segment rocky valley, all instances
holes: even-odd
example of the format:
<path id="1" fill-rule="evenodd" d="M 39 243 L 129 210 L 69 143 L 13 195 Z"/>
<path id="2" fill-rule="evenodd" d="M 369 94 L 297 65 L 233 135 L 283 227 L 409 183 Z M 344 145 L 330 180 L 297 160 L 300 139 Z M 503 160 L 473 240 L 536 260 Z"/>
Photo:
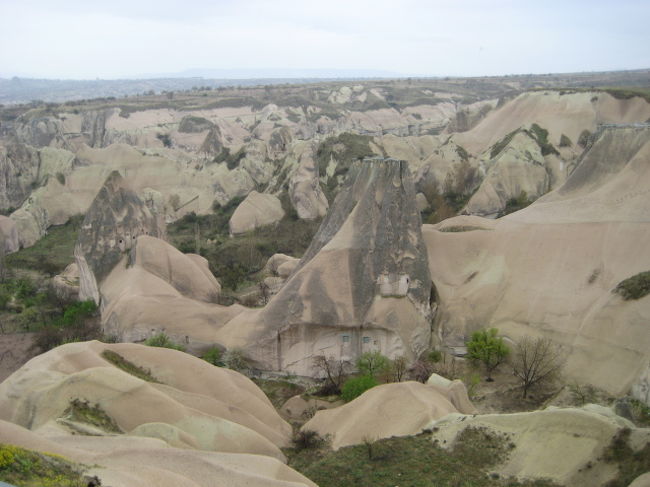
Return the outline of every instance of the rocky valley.
<path id="1" fill-rule="evenodd" d="M 5 106 L 0 116 L 0 480 L 33 486 L 8 466 L 24 458 L 50 469 L 40 478 L 67 478 L 47 485 L 159 486 L 298 486 L 397 485 L 648 486 L 650 479 L 650 77 L 645 71 L 505 77 L 343 81 L 239 87 L 211 86 L 153 94 Z"/>

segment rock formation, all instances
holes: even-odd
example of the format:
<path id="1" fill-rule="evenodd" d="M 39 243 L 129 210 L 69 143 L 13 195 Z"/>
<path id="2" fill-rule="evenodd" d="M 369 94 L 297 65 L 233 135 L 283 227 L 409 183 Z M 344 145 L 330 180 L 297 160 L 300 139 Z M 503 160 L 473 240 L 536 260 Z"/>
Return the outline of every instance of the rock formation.
<path id="1" fill-rule="evenodd" d="M 4 255 L 18 251 L 20 247 L 17 229 L 14 221 L 6 216 L 0 215 L 0 243 L 3 247 L 0 251 Z"/>
<path id="2" fill-rule="evenodd" d="M 297 213 L 299 218 L 307 220 L 311 220 L 325 216 L 328 208 L 328 202 L 320 186 L 318 174 L 318 166 L 314 159 L 314 150 L 311 148 L 300 154 L 298 162 L 298 166 L 291 178 L 289 186 L 289 194 L 291 202 Z"/>
<path id="3" fill-rule="evenodd" d="M 421 235 L 421 223 L 415 200 L 415 192 L 407 162 L 389 159 L 368 159 L 353 163 L 344 186 L 331 207 L 307 251 L 287 282 L 264 309 L 242 313 L 224 326 L 216 335 L 216 340 L 228 347 L 243 347 L 263 368 L 285 370 L 311 376 L 313 357 L 324 354 L 353 362 L 362 352 L 376 350 L 390 356 L 403 355 L 412 358 L 429 346 L 431 283 L 427 269 L 427 257 Z"/>
<path id="4" fill-rule="evenodd" d="M 99 284 L 112 270 L 132 246 L 139 235 L 164 236 L 165 231 L 163 222 L 151 213 L 134 192 L 128 188 L 126 182 L 118 172 L 113 171 L 100 190 L 85 216 L 75 248 L 75 259 L 80 273 L 80 299 L 92 299 L 99 304 L 100 300 Z"/>
<path id="5" fill-rule="evenodd" d="M 285 214 L 280 201 L 276 196 L 269 194 L 261 194 L 256 191 L 252 191 L 239 205 L 231 217 L 229 224 L 230 234 L 239 234 L 251 231 L 259 227 L 275 223 L 282 219 Z"/>
<path id="6" fill-rule="evenodd" d="M 242 485 L 315 486 L 311 482 L 282 464 L 284 457 L 279 448 L 289 444 L 291 427 L 282 420 L 262 391 L 243 375 L 225 368 L 220 368 L 178 351 L 132 344 L 104 344 L 97 341 L 65 345 L 34 358 L 0 385 L 0 442 L 56 453 L 93 467 L 91 475 L 97 475 L 105 485 L 121 486 L 174 485 L 191 486 Z M 85 408 L 93 410 L 90 417 L 101 419 L 94 422 L 82 413 L 74 413 Z"/>
<path id="7" fill-rule="evenodd" d="M 650 429 L 635 428 L 629 421 L 617 416 L 609 409 L 589 404 L 582 409 L 559 409 L 551 408 L 540 411 L 510 414 L 493 414 L 473 416 L 451 414 L 437 422 L 433 438 L 442 448 L 454 448 L 458 434 L 468 428 L 483 428 L 493 434 L 504 435 L 512 448 L 505 462 L 495 469 L 501 476 L 532 480 L 545 478 L 561 485 L 572 486 L 582 485 L 603 486 L 616 475 L 618 469 L 615 464 L 603 461 L 603 455 L 617 436 L 624 438 L 625 443 L 634 451 L 639 451 L 650 439 Z M 622 435 L 623 430 L 628 430 L 630 436 Z"/>
<path id="8" fill-rule="evenodd" d="M 426 385 L 416 382 L 402 382 L 377 386 L 365 392 L 360 396 L 347 404 L 336 408 L 318 411 L 312 419 L 303 425 L 302 431 L 315 431 L 322 436 L 331 435 L 331 446 L 335 450 L 345 446 L 360 444 L 368 439 L 375 440 L 397 436 L 409 436 L 417 434 L 430 427 L 438 420 L 451 413 L 460 412 L 452 403 L 445 389 L 431 385 Z M 471 403 L 467 402 L 471 408 L 470 413 L 474 412 Z"/>
<path id="9" fill-rule="evenodd" d="M 650 269 L 650 248 L 647 244 L 650 237 L 650 129 L 642 127 L 605 128 L 564 184 L 526 208 L 495 221 L 472 217 L 458 217 L 447 220 L 434 227 L 425 225 L 423 233 L 429 252 L 430 271 L 440 299 L 435 327 L 438 337 L 449 346 L 462 345 L 466 337 L 478 328 L 497 327 L 500 333 L 515 341 L 523 336 L 546 336 L 563 346 L 568 359 L 564 371 L 567 379 L 592 384 L 614 395 L 623 395 L 632 389 L 639 399 L 648 402 L 650 353 L 650 336 L 646 327 L 650 316 L 650 296 L 628 301 L 613 291 L 621 281 Z"/>

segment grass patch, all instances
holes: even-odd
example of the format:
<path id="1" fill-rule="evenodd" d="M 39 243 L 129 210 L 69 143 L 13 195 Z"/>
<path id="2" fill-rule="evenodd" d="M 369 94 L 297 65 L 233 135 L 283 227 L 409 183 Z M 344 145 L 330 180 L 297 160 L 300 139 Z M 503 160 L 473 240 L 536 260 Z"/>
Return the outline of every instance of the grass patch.
<path id="1" fill-rule="evenodd" d="M 630 434 L 630 429 L 624 428 L 613 437 L 611 442 L 604 452 L 603 458 L 607 463 L 618 463 L 618 472 L 616 477 L 605 485 L 605 487 L 627 487 L 637 477 L 646 472 L 650 471 L 650 443 L 648 443 L 639 451 L 633 451 L 628 442 Z"/>
<path id="2" fill-rule="evenodd" d="M 0 478 L 6 482 L 21 487 L 84 487 L 88 484 L 84 481 L 82 473 L 83 467 L 73 463 L 59 456 L 39 453 L 12 445 L 0 444 Z"/>
<path id="3" fill-rule="evenodd" d="M 538 144 L 540 148 L 542 155 L 548 155 L 552 154 L 559 155 L 559 153 L 555 147 L 548 141 L 548 131 L 544 129 L 537 124 L 533 123 L 529 132 Z"/>
<path id="4" fill-rule="evenodd" d="M 31 247 L 22 249 L 6 256 L 5 261 L 8 267 L 32 269 L 53 276 L 63 271 L 67 265 L 74 261 L 74 248 L 77 238 L 79 229 L 83 220 L 83 215 L 79 215 L 70 218 L 66 224 L 50 227 L 47 234 L 39 240 Z"/>
<path id="5" fill-rule="evenodd" d="M 185 352 L 185 346 L 176 343 L 168 336 L 162 332 L 149 338 L 144 342 L 145 345 L 153 347 L 166 348 L 180 351 Z"/>
<path id="6" fill-rule="evenodd" d="M 493 145 L 490 150 L 490 158 L 493 159 L 502 152 L 505 148 L 511 141 L 514 137 L 521 129 L 516 129 L 505 136 L 500 140 Z"/>
<path id="7" fill-rule="evenodd" d="M 508 456 L 508 440 L 478 428 L 467 428 L 460 434 L 454 450 L 445 450 L 433 443 L 429 433 L 408 437 L 370 441 L 366 444 L 342 448 L 335 452 L 324 449 L 286 450 L 290 466 L 305 475 L 321 487 L 351 487 L 355 486 L 390 487 L 398 486 L 421 487 L 476 487 L 505 485 L 512 486 L 553 486 L 550 482 L 541 481 L 520 483 L 513 480 L 500 479 L 487 475 L 490 469 Z"/>
<path id="8" fill-rule="evenodd" d="M 144 381 L 155 383 L 162 383 L 153 376 L 149 370 L 136 365 L 126 359 L 121 355 L 111 350 L 106 349 L 102 353 L 102 357 L 119 369 Z"/>
<path id="9" fill-rule="evenodd" d="M 443 232 L 448 232 L 452 233 L 463 232 L 478 230 L 485 230 L 484 228 L 473 226 L 458 225 L 454 226 L 450 226 L 442 228 L 438 231 Z"/>
<path id="10" fill-rule="evenodd" d="M 622 296 L 624 300 L 635 300 L 643 298 L 650 293 L 650 271 L 644 271 L 620 282 L 613 291 L 614 292 Z"/>
<path id="11" fill-rule="evenodd" d="M 64 413 L 65 418 L 75 422 L 85 423 L 96 427 L 110 433 L 124 433 L 111 417 L 98 405 L 92 405 L 87 401 L 78 399 L 74 399 Z"/>
<path id="12" fill-rule="evenodd" d="M 499 218 L 506 215 L 520 210 L 532 204 L 536 200 L 532 199 L 529 199 L 526 192 L 522 190 L 518 197 L 511 198 L 507 201 L 504 210 L 500 211 L 497 217 Z"/>

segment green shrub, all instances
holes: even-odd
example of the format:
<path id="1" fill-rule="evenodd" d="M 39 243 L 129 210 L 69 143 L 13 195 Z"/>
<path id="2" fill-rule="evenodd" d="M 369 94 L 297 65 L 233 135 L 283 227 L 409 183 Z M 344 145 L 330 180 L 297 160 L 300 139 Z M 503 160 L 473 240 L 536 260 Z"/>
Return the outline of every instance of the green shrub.
<path id="1" fill-rule="evenodd" d="M 223 366 L 224 364 L 222 357 L 222 352 L 217 346 L 211 348 L 201 356 L 202 359 L 213 365 L 218 366 Z"/>
<path id="2" fill-rule="evenodd" d="M 478 331 L 473 333 L 471 339 L 467 344 L 468 354 L 469 358 L 484 365 L 488 376 L 487 381 L 492 381 L 491 373 L 502 363 L 503 363 L 509 354 L 510 350 L 504 342 L 502 338 L 497 336 L 498 331 L 495 327 L 490 329 Z"/>
<path id="3" fill-rule="evenodd" d="M 542 155 L 546 155 L 553 154 L 559 155 L 559 153 L 555 147 L 548 141 L 548 131 L 544 129 L 534 122 L 531 127 L 531 134 L 538 144 L 541 150 Z"/>
<path id="4" fill-rule="evenodd" d="M 181 351 L 185 351 L 185 347 L 172 341 L 165 333 L 162 332 L 145 340 L 144 344 L 149 346 L 156 347 L 167 348 Z"/>
<path id="5" fill-rule="evenodd" d="M 250 369 L 250 364 L 248 359 L 242 350 L 237 348 L 235 348 L 226 351 L 223 356 L 223 360 L 225 367 L 234 370 L 241 372 L 246 371 Z"/>
<path id="6" fill-rule="evenodd" d="M 296 450 L 314 449 L 320 447 L 326 443 L 325 439 L 320 436 L 316 431 L 310 430 L 298 430 L 294 435 L 292 440 L 293 446 Z"/>
<path id="7" fill-rule="evenodd" d="M 347 402 L 349 402 L 356 398 L 368 390 L 378 385 L 378 383 L 374 377 L 367 375 L 353 378 L 346 381 L 343 386 L 341 392 L 341 397 Z"/>
<path id="8" fill-rule="evenodd" d="M 390 359 L 382 354 L 378 351 L 371 352 L 366 352 L 361 355 L 357 361 L 356 365 L 360 373 L 369 376 L 374 377 L 378 374 L 385 372 L 390 369 Z"/>
<path id="9" fill-rule="evenodd" d="M 577 144 L 583 148 L 586 148 L 589 143 L 590 140 L 592 135 L 590 131 L 585 129 L 580 133 Z"/>
<path id="10" fill-rule="evenodd" d="M 159 383 L 159 381 L 153 377 L 149 370 L 138 366 L 127 360 L 121 355 L 111 350 L 106 349 L 102 353 L 102 357 L 112 364 L 116 367 L 140 379 L 150 382 Z"/>
<path id="11" fill-rule="evenodd" d="M 644 297 L 650 293 L 650 271 L 644 271 L 620 282 L 613 291 L 614 292 L 622 296 L 624 300 L 636 300 Z"/>

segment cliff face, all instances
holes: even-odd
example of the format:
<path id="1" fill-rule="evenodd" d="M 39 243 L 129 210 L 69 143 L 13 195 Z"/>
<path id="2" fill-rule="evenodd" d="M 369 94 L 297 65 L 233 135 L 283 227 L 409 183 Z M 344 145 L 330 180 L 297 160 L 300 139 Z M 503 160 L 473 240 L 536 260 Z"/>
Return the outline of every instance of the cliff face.
<path id="1" fill-rule="evenodd" d="M 164 223 L 154 216 L 135 193 L 127 187 L 126 182 L 118 172 L 114 171 L 108 178 L 94 200 L 86 214 L 75 248 L 75 258 L 80 272 L 80 299 L 92 299 L 100 303 L 99 284 L 111 271 L 122 258 L 124 253 L 130 250 L 139 235 L 148 235 L 162 238 L 165 234 Z"/>
<path id="2" fill-rule="evenodd" d="M 353 163 L 346 181 L 305 255 L 285 285 L 263 310 L 244 313 L 236 317 L 217 333 L 217 340 L 229 347 L 243 347 L 265 368 L 277 368 L 310 375 L 314 355 L 324 355 L 353 362 L 362 352 L 376 350 L 390 356 L 403 355 L 412 357 L 428 346 L 430 337 L 429 327 L 431 287 L 426 251 L 422 238 L 420 217 L 416 207 L 415 192 L 408 165 L 405 161 L 390 159 L 368 159 Z"/>
<path id="3" fill-rule="evenodd" d="M 425 225 L 423 232 L 429 251 L 431 274 L 441 299 L 436 319 L 436 330 L 442 340 L 450 346 L 463 345 L 464 338 L 479 328 L 496 327 L 500 333 L 516 341 L 523 336 L 545 336 L 563 347 L 568 357 L 564 371 L 568 380 L 593 384 L 616 396 L 631 391 L 641 400 L 650 402 L 650 335 L 647 324 L 650 319 L 650 295 L 634 300 L 625 300 L 614 291 L 619 283 L 650 268 L 650 127 L 605 128 L 581 158 L 579 165 L 560 188 L 544 196 L 528 207 L 497 220 L 488 220 L 476 217 L 455 217 L 435 226 Z M 471 231 L 443 231 L 451 227 L 466 228 Z"/>

